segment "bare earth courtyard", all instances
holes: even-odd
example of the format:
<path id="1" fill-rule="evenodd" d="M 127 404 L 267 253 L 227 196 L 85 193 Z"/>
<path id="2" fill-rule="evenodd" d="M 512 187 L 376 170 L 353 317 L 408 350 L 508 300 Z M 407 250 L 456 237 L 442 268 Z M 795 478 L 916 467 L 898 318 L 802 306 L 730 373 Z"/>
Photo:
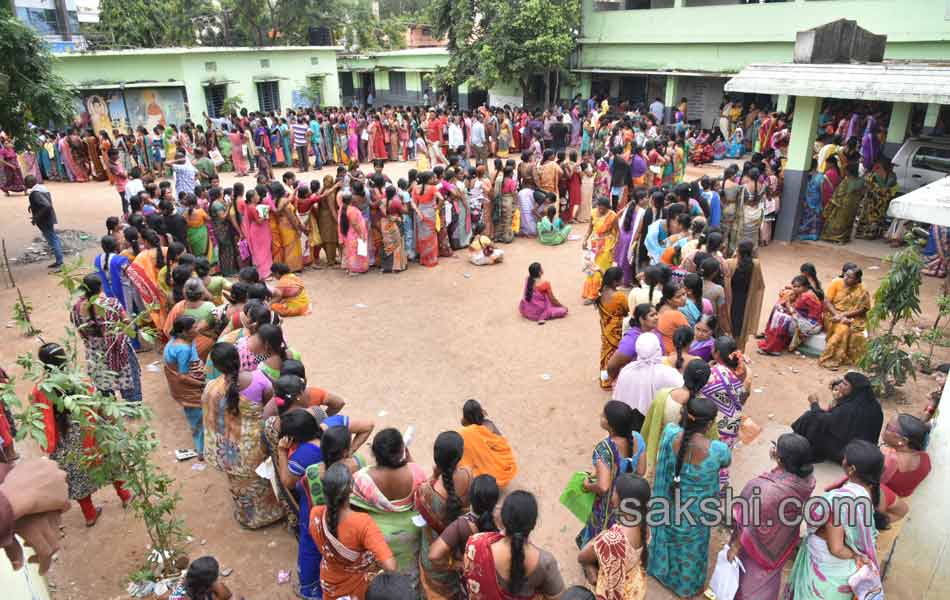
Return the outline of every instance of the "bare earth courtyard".
<path id="1" fill-rule="evenodd" d="M 589 468 L 592 448 L 604 434 L 598 427 L 600 408 L 609 397 L 598 388 L 599 325 L 595 309 L 581 305 L 581 241 L 551 248 L 522 238 L 505 247 L 505 262 L 493 267 L 474 267 L 460 253 L 431 270 L 414 265 L 399 275 L 368 274 L 350 279 L 337 270 L 306 271 L 303 276 L 314 305 L 312 315 L 288 319 L 284 329 L 289 344 L 302 353 L 310 382 L 343 395 L 349 416 L 374 419 L 377 428 L 416 426 L 413 458 L 428 469 L 432 463 L 432 442 L 440 431 L 458 427 L 464 399 L 478 398 L 517 451 L 519 474 L 509 489 L 527 489 L 538 496 L 541 517 L 532 541 L 554 553 L 567 583 L 583 583 L 573 540 L 581 525 L 557 500 L 571 472 Z M 146 366 L 161 357 L 141 354 L 144 400 L 153 408 L 161 444 L 159 462 L 181 483 L 181 513 L 194 538 L 187 550 L 192 559 L 210 553 L 234 573 L 225 580 L 237 598 L 293 599 L 292 587 L 276 583 L 278 570 L 296 570 L 296 544 L 281 525 L 258 531 L 243 531 L 231 517 L 231 501 L 224 476 L 210 468 L 194 472 L 191 462 L 176 463 L 172 451 L 192 444 L 183 413 L 169 396 L 163 374 Z M 124 598 L 128 575 L 142 564 L 147 542 L 144 531 L 107 488 L 95 497 L 106 508 L 97 526 L 87 530 L 76 507 L 64 515 L 66 538 L 50 577 L 56 600 Z M 749 346 L 755 388 L 744 412 L 765 428 L 754 444 L 736 448 L 731 473 L 733 485 L 740 489 L 748 479 L 769 467 L 768 446 L 807 407 L 806 396 L 813 391 L 827 402 L 829 382 L 840 375 L 817 368 L 814 360 L 792 355 L 775 358 L 757 355 Z M 825 285 L 849 259 L 864 267 L 866 286 L 875 290 L 887 267 L 880 260 L 853 252 L 854 247 L 774 243 L 760 252 L 767 284 L 760 330 L 777 294 L 805 261 L 814 262 Z M 104 183 L 50 184 L 61 228 L 80 229 L 99 239 L 107 216 L 121 213 L 114 189 Z M 59 338 L 67 318 L 64 293 L 42 263 L 14 267 L 14 276 L 35 307 L 35 320 L 47 340 Z M 571 310 L 567 318 L 541 327 L 520 317 L 517 306 L 529 263 L 541 262 L 558 298 Z M 12 259 L 40 232 L 29 225 L 25 196 L 0 197 L 6 208 L 0 231 Z M 35 351 L 39 343 L 8 326 L 0 352 L 0 363 L 14 375 L 16 354 Z M 910 406 L 883 400 L 886 417 L 897 410 L 917 412 L 934 385 L 933 378 L 922 376 L 904 388 Z M 929 277 L 923 284 L 921 323 L 933 323 L 938 283 Z M 0 314 L 10 320 L 16 292 L 0 288 Z M 834 464 L 824 464 L 818 469 L 819 489 L 841 473 Z M 887 597 L 900 599 L 899 574 L 891 574 Z M 399 163 L 385 167 L 390 177 L 404 176 L 411 164 Z M 651 579 L 649 599 L 673 597 Z M 724 533 L 715 531 L 709 554 L 719 552 Z M 25 456 L 39 452 L 31 442 L 18 446 Z M 887 254 L 879 244 L 872 245 L 877 256 Z M 221 184 L 228 186 L 235 178 L 226 173 Z M 305 182 L 318 176 L 313 172 L 300 176 Z M 689 179 L 701 173 L 690 168 Z"/>

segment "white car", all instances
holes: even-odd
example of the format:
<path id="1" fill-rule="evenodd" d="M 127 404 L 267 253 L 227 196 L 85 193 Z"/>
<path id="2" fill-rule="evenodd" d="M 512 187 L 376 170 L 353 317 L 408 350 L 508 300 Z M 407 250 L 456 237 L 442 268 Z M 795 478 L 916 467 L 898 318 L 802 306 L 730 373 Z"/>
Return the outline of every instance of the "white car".
<path id="1" fill-rule="evenodd" d="M 909 192 L 950 175 L 950 137 L 934 138 L 921 137 L 907 139 L 894 156 L 893 160 L 895 173 L 901 193 Z"/>

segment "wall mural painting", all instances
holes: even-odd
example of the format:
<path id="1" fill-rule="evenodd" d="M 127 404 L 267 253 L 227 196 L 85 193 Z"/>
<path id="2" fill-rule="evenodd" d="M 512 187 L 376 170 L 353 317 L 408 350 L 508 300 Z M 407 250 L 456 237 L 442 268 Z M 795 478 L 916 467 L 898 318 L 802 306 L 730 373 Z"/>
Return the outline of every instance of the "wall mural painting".
<path id="1" fill-rule="evenodd" d="M 187 118 L 184 90 L 180 88 L 126 88 L 124 93 L 119 89 L 83 92 L 76 105 L 80 125 L 85 128 L 93 128 L 97 133 L 104 130 L 111 134 L 112 129 L 124 129 L 129 126 L 133 127 L 144 126 L 150 131 L 157 125 L 182 124 Z"/>

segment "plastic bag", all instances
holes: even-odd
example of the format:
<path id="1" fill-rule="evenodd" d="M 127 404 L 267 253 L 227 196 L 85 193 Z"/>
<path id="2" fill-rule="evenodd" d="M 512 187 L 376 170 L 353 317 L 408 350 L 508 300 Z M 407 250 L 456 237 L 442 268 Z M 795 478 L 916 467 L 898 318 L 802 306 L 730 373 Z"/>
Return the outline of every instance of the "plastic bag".
<path id="1" fill-rule="evenodd" d="M 714 600 L 733 600 L 739 587 L 740 571 L 744 572 L 744 567 L 738 557 L 730 563 L 728 559 L 728 554 L 730 546 L 726 543 L 717 556 L 716 566 L 706 591 L 705 596 Z"/>
<path id="2" fill-rule="evenodd" d="M 878 571 L 872 564 L 866 564 L 859 569 L 849 578 L 848 582 L 855 596 L 856 600 L 884 600 L 884 594 L 881 579 Z"/>
<path id="3" fill-rule="evenodd" d="M 745 416 L 740 417 L 740 424 L 738 434 L 740 441 L 745 445 L 751 444 L 761 433 L 762 427 L 755 422 L 751 417 Z"/>
<path id="4" fill-rule="evenodd" d="M 582 523 L 586 523 L 592 511 L 595 495 L 593 492 L 586 491 L 583 487 L 583 482 L 588 476 L 587 472 L 580 471 L 573 473 L 560 497 L 560 503 L 572 513 Z"/>

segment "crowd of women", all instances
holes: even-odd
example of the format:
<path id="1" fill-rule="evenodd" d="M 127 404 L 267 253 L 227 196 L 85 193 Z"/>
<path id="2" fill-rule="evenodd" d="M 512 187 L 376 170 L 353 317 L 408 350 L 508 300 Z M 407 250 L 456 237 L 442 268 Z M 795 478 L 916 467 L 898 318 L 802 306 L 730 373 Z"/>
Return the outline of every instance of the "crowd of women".
<path id="1" fill-rule="evenodd" d="M 321 182 L 301 183 L 288 171 L 279 183 L 264 174 L 255 189 L 219 188 L 214 164 L 188 191 L 154 180 L 136 163 L 126 172 L 141 185 L 124 220 L 110 218 L 93 273 L 86 276 L 70 316 L 82 339 L 89 381 L 101 391 L 142 402 L 141 373 L 136 352 L 144 345 L 127 325 L 134 315 L 144 315 L 155 332 L 169 394 L 180 404 L 196 457 L 226 474 L 236 523 L 256 529 L 284 521 L 298 544 L 297 593 L 304 598 L 472 599 L 529 598 L 643 600 L 649 575 L 682 598 L 701 594 L 706 585 L 712 528 L 704 521 L 667 520 L 646 525 L 650 502 L 718 498 L 729 484 L 733 448 L 761 431 L 743 411 L 750 398 L 751 374 L 744 352 L 751 336 L 767 354 L 793 350 L 824 332 L 823 366 L 852 366 L 859 356 L 870 298 L 853 263 L 824 289 L 810 264 L 781 292 L 762 335 L 758 331 L 765 282 L 756 249 L 769 240 L 767 190 L 780 166 L 781 153 L 755 153 L 743 167 L 729 167 L 721 180 L 685 181 L 685 106 L 673 127 L 651 132 L 654 121 L 596 104 L 551 114 L 487 111 L 478 115 L 458 146 L 440 147 L 466 117 L 434 110 L 421 117 L 439 143 L 416 145 L 422 168 L 392 187 L 380 161 L 401 155 L 403 146 L 383 132 L 402 122 L 400 110 L 371 112 L 365 158 L 374 159 L 374 173 L 364 176 L 352 161 Z M 554 555 L 530 541 L 540 515 L 536 497 L 517 488 L 517 453 L 476 399 L 461 406 L 461 425 L 436 435 L 429 470 L 409 452 L 413 435 L 359 418 L 360 404 L 308 382 L 304 354 L 286 344 L 285 329 L 309 311 L 309 297 L 297 273 L 306 263 L 334 265 L 337 249 L 346 272 L 400 271 L 411 257 L 430 267 L 456 249 L 468 248 L 473 264 L 493 264 L 504 256 L 493 244 L 511 242 L 516 233 L 562 244 L 572 223 L 584 222 L 585 281 L 579 291 L 600 317 L 600 386 L 612 393 L 599 418 L 605 432 L 576 491 L 589 501 L 576 540 L 578 561 L 591 588 L 566 588 Z M 866 376 L 850 371 L 833 384 L 830 404 L 809 396 L 809 409 L 770 448 L 773 466 L 743 487 L 742 497 L 763 497 L 763 517 L 789 513 L 783 499 L 805 500 L 814 493 L 813 462 L 839 461 L 844 477 L 825 491 L 825 499 L 864 498 L 869 508 L 855 520 L 839 514 L 814 514 L 803 539 L 789 518 L 754 521 L 739 512 L 734 517 L 729 557 L 744 561 L 737 598 L 778 599 L 784 564 L 794 561 L 786 586 L 793 598 L 850 598 L 849 578 L 864 564 L 879 570 L 876 533 L 909 511 L 905 500 L 931 470 L 926 450 L 929 417 L 900 414 L 884 427 L 883 414 Z M 96 444 L 47 394 L 38 386 L 32 400 L 44 405 L 48 450 L 55 459 Z M 520 313 L 540 323 L 566 315 L 539 263 L 532 263 L 524 287 Z M 195 560 L 173 598 L 228 598 L 213 557 Z M 89 527 L 100 517 L 86 473 L 74 465 L 69 470 L 70 497 L 79 501 Z M 47 343 L 38 358 L 52 373 L 69 359 L 64 348 Z M 521 163 L 479 160 L 517 148 L 522 151 Z M 500 135 L 515 114 L 529 117 L 504 144 Z M 124 506 L 131 498 L 118 480 L 114 487 Z M 173 165 L 191 164 L 186 152 L 176 151 Z M 239 116 L 212 128 L 241 128 Z M 492 135 L 486 122 L 502 116 Z M 698 518 L 699 501 L 686 510 Z M 560 150 L 576 142 L 581 152 Z"/>

